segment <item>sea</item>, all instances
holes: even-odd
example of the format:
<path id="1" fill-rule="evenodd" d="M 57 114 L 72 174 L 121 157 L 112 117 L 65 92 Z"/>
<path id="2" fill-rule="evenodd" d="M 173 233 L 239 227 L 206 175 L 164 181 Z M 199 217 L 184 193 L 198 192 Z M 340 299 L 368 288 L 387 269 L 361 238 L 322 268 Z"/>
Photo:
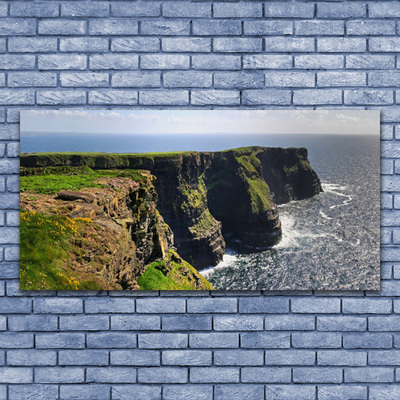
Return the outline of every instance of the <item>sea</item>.
<path id="1" fill-rule="evenodd" d="M 219 264 L 200 271 L 213 285 L 216 289 L 223 290 L 380 290 L 380 148 L 379 135 L 343 135 L 287 134 L 267 135 L 246 133 L 233 135 L 221 134 L 209 135 L 155 134 L 139 135 L 49 134 L 43 135 L 37 134 L 21 135 L 21 152 L 56 152 L 60 151 L 134 153 L 195 150 L 200 151 L 216 151 L 245 146 L 288 147 L 307 147 L 311 165 L 321 180 L 323 192 L 309 199 L 278 205 L 283 234 L 279 244 L 265 251 L 241 253 L 230 247 Z"/>

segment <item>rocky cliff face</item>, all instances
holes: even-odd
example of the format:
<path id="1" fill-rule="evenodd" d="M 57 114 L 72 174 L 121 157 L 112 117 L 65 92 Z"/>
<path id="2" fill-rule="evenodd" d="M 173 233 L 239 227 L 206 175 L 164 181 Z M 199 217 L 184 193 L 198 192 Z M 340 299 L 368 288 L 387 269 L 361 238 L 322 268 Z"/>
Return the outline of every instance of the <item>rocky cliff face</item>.
<path id="1" fill-rule="evenodd" d="M 87 166 L 94 169 L 144 169 L 150 171 L 156 178 L 154 185 L 158 200 L 157 209 L 174 233 L 175 246 L 182 257 L 199 269 L 216 263 L 221 260 L 225 250 L 225 239 L 239 241 L 245 246 L 255 249 L 265 249 L 279 242 L 282 233 L 276 204 L 311 197 L 322 191 L 319 179 L 308 162 L 306 149 L 291 148 L 287 149 L 256 147 L 243 148 L 219 152 L 190 152 L 147 154 L 97 154 L 93 153 L 79 154 L 34 154 L 21 157 L 21 166 L 34 168 L 58 165 L 77 166 Z M 135 242 L 140 239 L 140 233 Z"/>

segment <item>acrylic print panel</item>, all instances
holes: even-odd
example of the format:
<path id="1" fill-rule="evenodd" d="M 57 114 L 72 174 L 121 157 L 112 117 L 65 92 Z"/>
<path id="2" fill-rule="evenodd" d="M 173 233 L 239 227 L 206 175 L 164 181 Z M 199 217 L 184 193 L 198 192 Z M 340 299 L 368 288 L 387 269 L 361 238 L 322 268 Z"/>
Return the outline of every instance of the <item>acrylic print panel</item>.
<path id="1" fill-rule="evenodd" d="M 108 289 L 113 290 L 329 290 L 380 289 L 379 238 L 380 214 L 379 153 L 379 111 L 334 111 L 294 110 L 290 111 L 226 110 L 117 110 L 66 110 L 37 110 L 21 112 L 21 290 L 61 289 L 66 290 Z"/>

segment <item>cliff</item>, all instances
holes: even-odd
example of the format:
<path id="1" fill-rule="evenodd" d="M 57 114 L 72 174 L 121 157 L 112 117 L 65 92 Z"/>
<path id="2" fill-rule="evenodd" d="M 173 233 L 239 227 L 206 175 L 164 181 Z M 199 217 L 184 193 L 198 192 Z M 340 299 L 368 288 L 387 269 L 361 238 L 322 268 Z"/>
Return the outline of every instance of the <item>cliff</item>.
<path id="1" fill-rule="evenodd" d="M 86 167 L 96 170 L 119 169 L 138 169 L 147 170 L 157 178 L 153 183 L 158 197 L 157 209 L 173 232 L 175 245 L 180 256 L 199 269 L 216 263 L 221 260 L 225 250 L 225 240 L 238 242 L 251 249 L 266 249 L 279 242 L 282 233 L 276 204 L 312 197 L 322 191 L 319 179 L 309 164 L 306 148 L 282 148 L 247 147 L 219 152 L 192 152 L 129 154 L 85 153 L 43 153 L 23 155 L 21 159 L 22 172 L 27 167 L 33 174 L 36 168 L 44 169 L 51 166 Z"/>

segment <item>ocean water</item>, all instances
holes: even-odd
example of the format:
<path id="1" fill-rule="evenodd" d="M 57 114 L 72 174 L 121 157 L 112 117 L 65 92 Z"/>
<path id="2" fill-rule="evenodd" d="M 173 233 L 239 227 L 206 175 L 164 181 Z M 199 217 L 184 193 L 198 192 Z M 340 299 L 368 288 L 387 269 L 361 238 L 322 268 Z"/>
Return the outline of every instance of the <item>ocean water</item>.
<path id="1" fill-rule="evenodd" d="M 309 152 L 309 160 L 320 178 L 324 192 L 310 199 L 279 205 L 279 211 L 283 232 L 282 242 L 267 251 L 243 254 L 229 248 L 222 262 L 201 272 L 217 289 L 240 290 L 262 289 L 267 290 L 336 290 L 379 289 L 380 273 L 379 239 L 380 235 L 380 182 L 379 178 L 380 162 L 380 149 L 379 136 L 345 135 L 211 135 L 78 135 L 21 135 L 21 152 L 51 151 L 83 151 L 129 153 L 194 150 L 201 151 L 215 151 L 244 146 L 255 145 L 278 147 L 306 147 Z"/>

